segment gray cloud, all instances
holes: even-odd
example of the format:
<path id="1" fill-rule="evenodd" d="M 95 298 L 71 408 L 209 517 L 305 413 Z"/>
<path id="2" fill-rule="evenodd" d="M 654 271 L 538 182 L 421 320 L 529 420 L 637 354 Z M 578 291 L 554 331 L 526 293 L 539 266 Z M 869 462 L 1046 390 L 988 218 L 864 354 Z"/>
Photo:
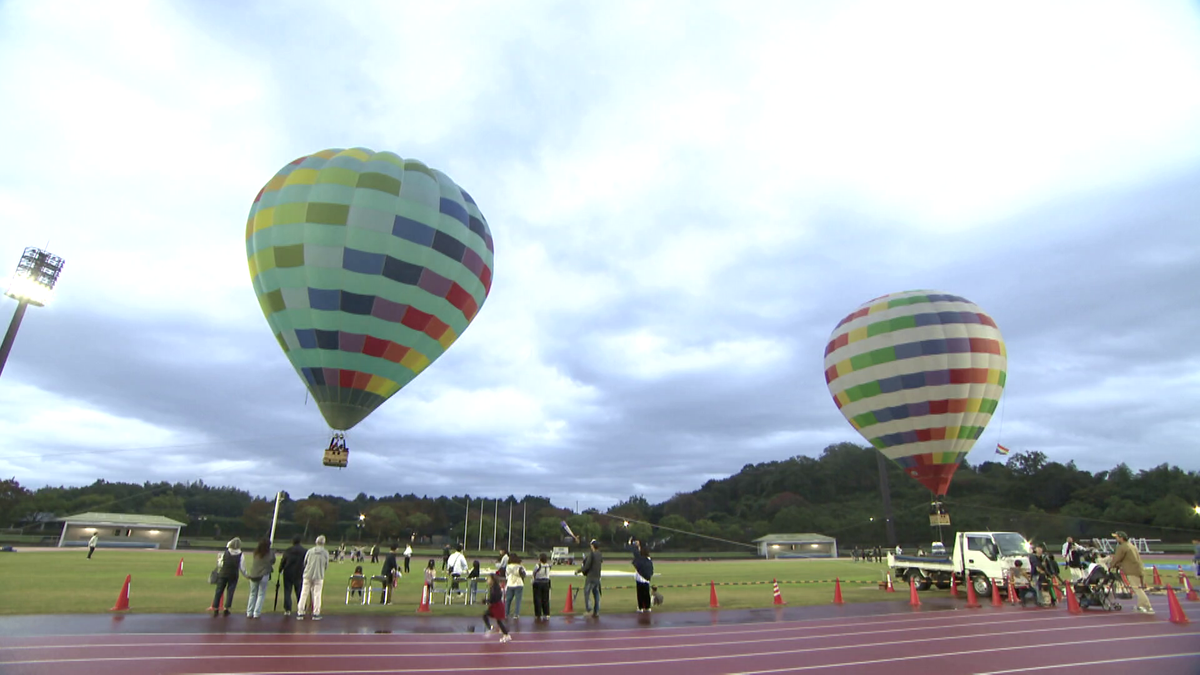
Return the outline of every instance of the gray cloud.
<path id="1" fill-rule="evenodd" d="M 110 480 L 194 480 L 237 485 L 258 493 L 545 494 L 564 506 L 606 506 L 635 493 L 657 501 L 757 462 L 818 453 L 829 443 L 860 440 L 828 398 L 820 355 L 836 322 L 864 301 L 890 292 L 932 287 L 969 297 L 996 318 L 1008 343 L 1010 371 L 1003 407 L 968 460 L 985 461 L 998 440 L 1092 470 L 1170 462 L 1195 471 L 1200 362 L 1193 351 L 1200 322 L 1200 195 L 1200 53 L 1195 9 L 1183 5 L 1126 16 L 1094 11 L 1097 35 L 1170 23 L 1160 40 L 1114 56 L 1083 34 L 1076 50 L 1103 63 L 1132 58 L 1144 69 L 1099 68 L 1112 77 L 1062 92 L 1057 77 L 1075 61 L 1029 37 L 1033 62 L 993 63 L 987 32 L 955 62 L 892 48 L 889 66 L 854 45 L 890 37 L 862 35 L 861 9 L 811 12 L 782 3 L 771 26 L 716 3 L 706 12 L 660 10 L 632 18 L 597 7 L 560 7 L 534 2 L 523 11 L 392 4 L 308 5 L 299 13 L 270 5 L 192 5 L 130 18 L 126 31 L 149 21 L 165 36 L 149 63 L 80 23 L 112 17 L 31 18 L 12 5 L 0 6 L 0 21 L 23 29 L 0 43 L 0 93 L 28 137 L 1 134 L 15 159 L 0 171 L 0 217 L 26 226 L 0 233 L 0 254 L 12 258 L 47 232 L 70 253 L 58 301 L 28 314 L 0 387 L 0 471 L 32 486 Z M 259 314 L 244 265 L 243 226 L 252 195 L 285 161 L 320 148 L 352 145 L 394 149 L 444 169 L 477 198 L 496 235 L 494 291 L 475 322 L 446 355 L 351 433 L 352 465 L 342 472 L 319 467 L 325 425 Z M 42 42 L 62 47 L 45 71 L 69 76 L 80 63 L 111 81 L 94 118 L 59 117 L 52 92 L 17 97 L 4 63 L 34 63 Z M 169 163 L 113 151 L 114 144 L 179 146 Z M 40 207 L 60 199 L 60 183 L 73 189 L 74 218 Z M 982 75 L 951 94 L 945 82 L 974 66 Z M 913 25 L 932 45 L 952 40 L 936 28 Z M 440 49 L 446 25 L 454 25 L 452 48 Z"/>

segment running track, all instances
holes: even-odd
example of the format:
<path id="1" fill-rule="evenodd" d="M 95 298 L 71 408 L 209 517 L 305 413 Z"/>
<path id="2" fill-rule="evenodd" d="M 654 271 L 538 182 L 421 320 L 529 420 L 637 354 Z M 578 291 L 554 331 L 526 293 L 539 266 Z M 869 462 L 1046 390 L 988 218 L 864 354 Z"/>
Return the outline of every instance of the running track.
<path id="1" fill-rule="evenodd" d="M 1155 598 L 1156 616 L 1143 616 L 1130 611 L 1069 615 L 1065 609 L 964 608 L 961 601 L 933 597 L 915 611 L 902 602 L 761 610 L 609 615 L 600 618 L 556 617 L 544 624 L 525 618 L 509 623 L 515 640 L 500 645 L 494 637 L 468 631 L 479 623 L 468 619 L 436 617 L 329 616 L 322 622 L 288 620 L 277 614 L 250 623 L 243 616 L 171 615 L 0 617 L 0 674 L 113 675 L 231 673 L 244 675 L 434 673 L 481 672 L 604 673 L 646 668 L 658 674 L 767 673 L 1006 674 L 1026 673 L 1195 675 L 1200 672 L 1200 622 L 1184 625 L 1168 623 L 1165 598 Z M 1185 601 L 1185 611 L 1199 606 Z"/>

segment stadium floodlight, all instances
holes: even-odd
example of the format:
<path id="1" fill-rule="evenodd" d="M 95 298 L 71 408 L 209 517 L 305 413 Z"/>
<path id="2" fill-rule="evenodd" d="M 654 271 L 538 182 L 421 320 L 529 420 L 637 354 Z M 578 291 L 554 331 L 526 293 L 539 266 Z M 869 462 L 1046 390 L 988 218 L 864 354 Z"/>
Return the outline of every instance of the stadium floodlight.
<path id="1" fill-rule="evenodd" d="M 45 305 L 53 295 L 53 290 L 64 265 L 64 259 L 43 250 L 31 247 L 25 249 L 14 275 L 4 295 L 17 300 L 18 304 L 0 348 L 0 373 L 2 373 L 26 309 L 30 305 L 40 307 Z"/>

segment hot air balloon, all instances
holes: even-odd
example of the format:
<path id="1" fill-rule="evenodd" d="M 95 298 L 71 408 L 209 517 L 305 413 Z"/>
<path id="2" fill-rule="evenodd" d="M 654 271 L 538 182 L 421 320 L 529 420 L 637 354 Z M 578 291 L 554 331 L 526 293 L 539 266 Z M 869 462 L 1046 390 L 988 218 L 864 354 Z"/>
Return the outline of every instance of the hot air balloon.
<path id="1" fill-rule="evenodd" d="M 491 289 L 494 247 L 488 224 L 472 198 L 446 175 L 419 162 L 390 153 L 354 148 L 325 150 L 299 158 L 285 166 L 257 193 L 246 226 L 246 248 L 253 287 L 273 334 L 308 389 L 330 428 L 340 433 L 351 429 L 443 354 L 474 319 Z M 346 466 L 345 434 L 335 433 L 325 453 L 327 465 Z"/>
<path id="2" fill-rule="evenodd" d="M 937 291 L 912 291 L 887 295 L 867 302 L 839 322 L 825 348 L 825 378 L 835 403 L 847 420 L 873 446 L 933 492 L 936 515 L 946 515 L 940 505 L 957 467 L 977 440 L 996 409 L 1005 384 L 1007 362 L 1004 341 L 994 320 L 968 299 Z"/>

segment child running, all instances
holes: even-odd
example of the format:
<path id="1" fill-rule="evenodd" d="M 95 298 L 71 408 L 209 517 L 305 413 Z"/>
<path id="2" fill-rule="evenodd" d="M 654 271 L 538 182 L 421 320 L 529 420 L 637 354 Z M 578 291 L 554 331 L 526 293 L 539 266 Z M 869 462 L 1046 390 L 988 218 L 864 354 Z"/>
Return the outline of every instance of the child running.
<path id="1" fill-rule="evenodd" d="M 488 587 L 488 608 L 482 616 L 487 631 L 485 635 L 495 632 L 489 619 L 494 618 L 502 634 L 500 642 L 511 642 L 511 637 L 504 623 L 505 611 L 504 593 L 501 587 L 499 573 L 489 574 L 487 579 Z"/>

